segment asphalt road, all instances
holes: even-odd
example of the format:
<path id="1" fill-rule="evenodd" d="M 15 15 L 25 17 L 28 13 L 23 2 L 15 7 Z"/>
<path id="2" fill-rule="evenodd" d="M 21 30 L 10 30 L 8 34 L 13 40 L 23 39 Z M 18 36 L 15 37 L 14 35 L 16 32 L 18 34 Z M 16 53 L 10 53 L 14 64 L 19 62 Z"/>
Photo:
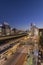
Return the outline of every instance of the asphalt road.
<path id="1" fill-rule="evenodd" d="M 22 65 L 24 61 L 26 56 L 27 56 L 27 53 L 23 53 L 27 50 L 26 49 L 24 46 L 22 49 L 21 47 L 21 52 L 17 52 L 11 57 L 7 60 L 6 61 L 3 65 Z"/>
<path id="2" fill-rule="evenodd" d="M 18 40 L 20 43 L 20 39 L 21 40 L 25 37 L 21 37 L 21 38 L 14 40 L 14 39 L 10 41 L 9 39 L 9 42 L 8 42 L 5 44 L 1 46 L 0 47 L 0 54 L 4 53 L 4 52 L 10 48 L 11 48 L 18 43 Z M 10 45 L 11 43 L 12 45 L 13 46 Z"/>

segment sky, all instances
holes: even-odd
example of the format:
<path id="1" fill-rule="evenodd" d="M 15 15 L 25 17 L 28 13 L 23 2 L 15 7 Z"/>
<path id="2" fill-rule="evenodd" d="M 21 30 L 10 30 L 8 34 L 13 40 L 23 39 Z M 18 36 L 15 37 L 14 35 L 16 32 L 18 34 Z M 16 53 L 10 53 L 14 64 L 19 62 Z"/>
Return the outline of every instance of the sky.
<path id="1" fill-rule="evenodd" d="M 9 23 L 11 27 L 13 27 L 19 29 L 23 29 L 24 30 L 29 28 L 31 22 L 35 24 L 36 24 L 37 27 L 43 27 L 43 0 L 0 0 L 0 23 L 4 23 L 2 22 L 5 21 Z"/>

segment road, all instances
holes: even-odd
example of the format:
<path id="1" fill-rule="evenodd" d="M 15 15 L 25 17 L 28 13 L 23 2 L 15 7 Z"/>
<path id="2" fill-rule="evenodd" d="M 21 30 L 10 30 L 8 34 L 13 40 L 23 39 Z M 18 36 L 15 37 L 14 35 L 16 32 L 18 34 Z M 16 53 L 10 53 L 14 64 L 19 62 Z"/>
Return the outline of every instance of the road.
<path id="1" fill-rule="evenodd" d="M 24 61 L 26 56 L 27 56 L 27 53 L 23 53 L 27 50 L 26 49 L 25 47 L 20 47 L 22 48 L 19 50 L 22 50 L 18 52 L 18 50 L 13 56 L 9 56 L 11 57 L 9 58 L 3 63 L 0 65 L 22 65 Z"/>
<path id="2" fill-rule="evenodd" d="M 35 48 L 36 49 L 35 45 L 34 48 L 32 44 L 30 44 L 30 42 L 27 38 L 23 37 L 25 38 L 19 39 L 19 44 L 20 42 L 21 46 L 17 47 L 17 51 L 13 54 L 7 57 L 7 60 L 3 60 L 3 64 L 2 62 L 0 65 L 23 65 L 25 61 L 25 58 L 28 57 L 26 56 L 30 54 L 31 55 L 28 59 L 27 58 L 28 62 L 26 60 L 27 63 L 26 64 L 30 65 L 28 64 L 32 62 L 33 64 L 33 58 L 30 52 L 31 49 L 31 51 Z M 12 42 L 14 43 L 13 40 Z M 10 42 L 11 42 L 11 41 L 10 40 Z M 8 52 L 8 54 L 9 54 L 9 53 Z M 42 65 L 42 64 L 41 63 L 41 65 Z"/>
<path id="3" fill-rule="evenodd" d="M 30 48 L 29 47 L 28 45 L 24 45 L 18 49 L 16 53 L 17 54 L 15 54 L 6 61 L 3 65 L 23 65 L 24 62 L 26 57 L 27 57 L 27 55 L 28 51 L 26 51 Z"/>
<path id="4" fill-rule="evenodd" d="M 25 37 L 21 37 L 21 38 L 14 40 L 16 39 L 10 40 L 8 41 L 10 42 L 5 43 L 5 44 L 0 46 L 0 54 L 4 53 L 6 51 L 11 48 L 19 42 L 21 41 L 19 40 L 21 40 Z M 11 44 L 11 45 L 10 46 L 10 44 Z"/>

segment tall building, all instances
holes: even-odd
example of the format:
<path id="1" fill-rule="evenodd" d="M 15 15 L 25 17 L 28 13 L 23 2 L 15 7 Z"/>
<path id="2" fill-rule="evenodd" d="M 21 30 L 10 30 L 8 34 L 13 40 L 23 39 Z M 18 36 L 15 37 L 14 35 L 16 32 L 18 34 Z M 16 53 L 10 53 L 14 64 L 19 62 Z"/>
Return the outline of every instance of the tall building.
<path id="1" fill-rule="evenodd" d="M 39 35 L 42 36 L 43 36 L 43 28 L 39 28 Z"/>
<path id="2" fill-rule="evenodd" d="M 30 29 L 32 37 L 33 36 L 37 36 L 39 34 L 39 30 L 36 26 L 36 25 L 31 23 L 31 29 Z"/>
<path id="3" fill-rule="evenodd" d="M 2 36 L 2 24 L 0 24 L 0 36 Z"/>
<path id="4" fill-rule="evenodd" d="M 32 22 L 30 26 L 31 36 L 34 36 L 34 26 Z"/>
<path id="5" fill-rule="evenodd" d="M 5 22 L 4 21 L 2 28 L 3 37 L 5 35 L 10 35 L 11 33 L 11 29 L 9 24 Z"/>
<path id="6" fill-rule="evenodd" d="M 43 28 L 39 28 L 39 43 L 41 47 L 42 55 L 43 57 Z"/>

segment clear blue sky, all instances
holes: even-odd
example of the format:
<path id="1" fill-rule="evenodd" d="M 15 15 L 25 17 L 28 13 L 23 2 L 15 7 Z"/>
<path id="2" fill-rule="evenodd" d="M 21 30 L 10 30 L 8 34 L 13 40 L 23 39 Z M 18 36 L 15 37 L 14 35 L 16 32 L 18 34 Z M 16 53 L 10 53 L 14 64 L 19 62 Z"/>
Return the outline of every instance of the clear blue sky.
<path id="1" fill-rule="evenodd" d="M 19 29 L 27 29 L 32 21 L 34 23 L 39 27 L 43 27 L 43 0 L 0 0 L 0 23 L 4 22 L 2 21 L 5 20 L 13 27 L 15 27 Z"/>

